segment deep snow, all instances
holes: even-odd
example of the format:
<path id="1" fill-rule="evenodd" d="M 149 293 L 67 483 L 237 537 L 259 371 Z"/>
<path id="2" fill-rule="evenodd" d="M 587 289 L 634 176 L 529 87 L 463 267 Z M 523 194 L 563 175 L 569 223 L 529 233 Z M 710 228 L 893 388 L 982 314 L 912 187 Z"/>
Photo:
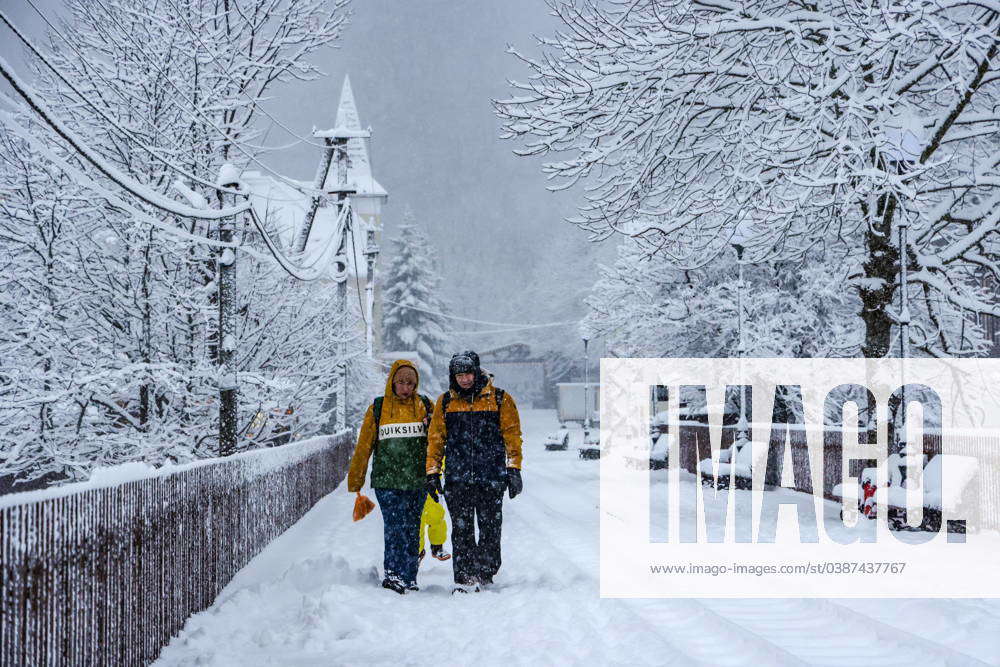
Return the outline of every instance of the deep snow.
<path id="1" fill-rule="evenodd" d="M 162 654 L 156 665 L 190 665 L 479 664 L 695 664 L 720 665 L 831 664 L 1000 664 L 1000 600 L 646 600 L 600 599 L 598 592 L 598 461 L 580 461 L 573 443 L 567 451 L 545 451 L 544 436 L 557 428 L 554 411 L 523 411 L 525 493 L 513 501 L 505 500 L 503 566 L 492 591 L 464 596 L 451 595 L 451 563 L 425 559 L 419 574 L 420 592 L 401 596 L 378 587 L 382 556 L 381 515 L 377 510 L 361 522 L 352 523 L 353 496 L 341 485 L 242 570 L 207 611 L 194 615 Z"/>

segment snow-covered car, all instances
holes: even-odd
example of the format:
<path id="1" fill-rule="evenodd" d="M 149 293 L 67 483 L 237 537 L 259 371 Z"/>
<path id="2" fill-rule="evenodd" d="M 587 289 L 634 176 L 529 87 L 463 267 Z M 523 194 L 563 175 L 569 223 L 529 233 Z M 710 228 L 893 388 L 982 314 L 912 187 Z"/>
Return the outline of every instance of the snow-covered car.
<path id="1" fill-rule="evenodd" d="M 651 419 L 651 423 L 650 428 L 651 432 L 665 433 L 668 431 L 669 417 L 669 413 L 667 410 L 663 410 L 656 413 Z"/>
<path id="2" fill-rule="evenodd" d="M 569 436 L 569 430 L 564 426 L 558 430 L 547 435 L 544 443 L 545 449 L 550 451 L 557 450 L 565 450 L 568 448 Z"/>
<path id="3" fill-rule="evenodd" d="M 580 459 L 600 459 L 600 433 L 599 429 L 592 429 L 585 434 L 583 442 L 578 449 Z"/>

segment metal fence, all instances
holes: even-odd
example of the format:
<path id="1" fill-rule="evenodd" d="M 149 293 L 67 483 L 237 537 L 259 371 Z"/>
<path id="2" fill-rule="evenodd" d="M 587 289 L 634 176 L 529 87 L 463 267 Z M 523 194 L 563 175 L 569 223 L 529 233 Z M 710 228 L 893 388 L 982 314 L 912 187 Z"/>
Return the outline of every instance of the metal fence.
<path id="1" fill-rule="evenodd" d="M 871 447 L 860 448 L 854 436 L 843 438 L 848 444 L 844 447 L 840 434 L 835 432 L 813 433 L 809 437 L 823 437 L 823 450 L 808 448 L 805 431 L 790 431 L 788 441 L 790 446 L 794 480 L 802 481 L 794 486 L 798 490 L 812 494 L 812 480 L 822 480 L 824 498 L 840 501 L 839 497 L 832 495 L 833 486 L 842 482 L 842 462 L 854 459 L 875 459 Z M 967 497 L 975 500 L 972 504 L 979 516 L 969 517 L 980 528 L 1000 529 L 1000 434 L 984 431 L 980 433 L 965 432 L 947 435 L 948 453 L 974 457 L 979 461 L 979 473 L 970 485 Z M 707 426 L 688 422 L 679 431 L 679 464 L 681 468 L 697 475 L 698 460 L 709 456 L 709 431 Z M 941 452 L 941 436 L 937 434 L 923 434 L 923 451 L 930 456 Z M 727 425 L 722 428 L 720 446 L 724 448 L 732 444 L 735 434 L 735 426 Z M 861 465 L 846 466 L 846 473 L 854 477 L 861 474 Z"/>
<path id="2" fill-rule="evenodd" d="M 151 663 L 191 614 L 207 608 L 239 569 L 272 540 L 289 527 L 345 477 L 353 445 L 352 434 L 347 433 L 200 463 L 170 474 L 0 508 L 0 590 L 0 666 L 43 665 L 138 665 Z"/>

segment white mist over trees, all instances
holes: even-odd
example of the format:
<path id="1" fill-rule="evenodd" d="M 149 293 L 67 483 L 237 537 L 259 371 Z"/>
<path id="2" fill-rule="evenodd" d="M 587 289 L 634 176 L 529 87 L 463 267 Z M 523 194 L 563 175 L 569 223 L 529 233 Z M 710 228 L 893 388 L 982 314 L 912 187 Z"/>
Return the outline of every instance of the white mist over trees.
<path id="1" fill-rule="evenodd" d="M 832 258 L 812 257 L 809 263 L 781 262 L 744 265 L 743 294 L 739 294 L 738 266 L 731 253 L 706 268 L 679 270 L 661 256 L 647 254 L 639 243 L 626 239 L 619 248 L 619 260 L 612 266 L 604 267 L 588 301 L 591 311 L 583 324 L 592 334 L 606 337 L 609 357 L 737 357 L 739 350 L 739 306 L 743 311 L 743 342 L 747 356 L 843 357 L 857 355 L 863 339 L 862 322 L 854 315 L 858 308 L 858 297 L 842 287 L 845 273 L 851 269 Z"/>
<path id="2" fill-rule="evenodd" d="M 430 245 L 426 235 L 416 222 L 411 211 L 407 210 L 398 229 L 398 234 L 393 240 L 392 254 L 383 279 L 383 348 L 388 351 L 416 351 L 420 360 L 422 394 L 432 394 L 447 389 L 447 364 L 452 352 L 452 341 L 446 332 L 451 328 L 451 321 L 442 315 L 448 311 L 441 296 L 442 280 L 436 269 L 437 254 Z"/>
<path id="3" fill-rule="evenodd" d="M 520 154 L 548 156 L 544 171 L 560 188 L 583 187 L 586 199 L 575 222 L 598 235 L 623 234 L 678 269 L 699 269 L 714 261 L 738 234 L 752 262 L 799 261 L 808 264 L 814 251 L 829 248 L 850 254 L 860 269 L 841 283 L 857 291 L 865 330 L 861 353 L 871 358 L 889 355 L 897 320 L 899 253 L 896 237 L 900 221 L 910 224 L 907 254 L 912 346 L 929 355 L 965 355 L 983 352 L 982 332 L 969 321 L 977 313 L 1000 314 L 993 293 L 981 287 L 983 276 L 1000 277 L 996 238 L 1000 225 L 1000 163 L 997 156 L 1000 9 L 988 3 L 953 3 L 940 0 L 907 0 L 887 4 L 636 0 L 595 3 L 554 0 L 549 5 L 564 27 L 553 37 L 539 40 L 543 55 L 535 59 L 515 52 L 532 73 L 529 80 L 513 84 L 517 96 L 495 103 L 507 138 L 521 142 Z"/>
<path id="4" fill-rule="evenodd" d="M 86 477 L 92 467 L 139 459 L 153 464 L 185 460 L 217 453 L 218 337 L 217 250 L 153 227 L 117 206 L 107 193 L 122 191 L 92 170 L 23 110 L 5 115 L 0 140 L 0 252 L 0 355 L 4 382 L 0 418 L 0 475 Z M 68 1 L 69 21 L 50 35 L 49 58 L 61 75 L 34 59 L 35 87 L 50 109 L 109 164 L 153 192 L 178 199 L 177 180 L 189 204 L 222 203 L 212 184 L 224 162 L 246 163 L 260 153 L 261 134 L 255 129 L 261 102 L 277 81 L 312 81 L 320 74 L 308 58 L 338 38 L 347 18 L 346 0 L 256 1 L 223 10 L 214 2 Z M 352 383 L 364 387 L 368 371 L 361 368 L 364 344 L 352 314 L 342 314 L 331 284 L 295 282 L 277 265 L 237 252 L 237 322 L 233 339 L 240 392 L 240 448 L 267 444 L 276 433 L 312 434 L 326 427 L 337 362 L 347 360 Z M 218 223 L 172 216 L 124 195 L 134 207 L 171 228 L 205 238 L 218 238 Z M 89 173 L 92 183 L 84 183 L 25 143 L 28 135 L 41 140 L 66 166 Z M 237 240 L 252 249 L 265 247 L 246 219 L 237 221 Z"/>

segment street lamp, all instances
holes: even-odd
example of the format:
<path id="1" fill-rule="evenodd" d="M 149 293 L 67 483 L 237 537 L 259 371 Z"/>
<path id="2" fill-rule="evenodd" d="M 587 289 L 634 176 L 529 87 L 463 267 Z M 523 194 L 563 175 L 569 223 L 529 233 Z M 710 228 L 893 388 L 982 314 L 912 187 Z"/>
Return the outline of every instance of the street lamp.
<path id="1" fill-rule="evenodd" d="M 924 119 L 914 110 L 900 106 L 884 123 L 883 132 L 885 143 L 880 149 L 888 167 L 894 167 L 902 183 L 906 174 L 918 163 L 927 139 L 924 127 Z M 905 373 L 905 361 L 909 353 L 908 329 L 911 319 L 908 303 L 907 286 L 907 265 L 908 261 L 907 242 L 907 235 L 909 224 L 906 208 L 897 194 L 897 198 L 900 275 L 899 280 L 900 302 L 899 321 L 900 339 L 901 401 L 897 410 L 895 436 L 897 450 L 902 450 L 906 443 L 903 437 L 906 406 Z"/>
<path id="2" fill-rule="evenodd" d="M 907 234 L 909 223 L 904 211 L 900 211 L 900 218 L 898 226 L 900 273 L 899 283 L 900 297 L 899 327 L 900 331 L 900 385 L 901 397 L 900 404 L 897 410 L 897 426 L 895 430 L 895 436 L 897 450 L 902 451 L 909 437 L 904 438 L 906 403 L 905 362 L 909 352 L 908 339 L 908 329 L 911 318 L 908 306 L 907 287 L 908 283 L 907 272 Z"/>
<path id="3" fill-rule="evenodd" d="M 375 229 L 370 224 L 367 231 L 367 243 L 364 252 L 367 262 L 366 299 L 366 308 L 368 315 L 366 319 L 366 334 L 367 352 L 369 359 L 374 359 L 374 345 L 373 341 L 374 335 L 374 269 L 380 249 L 375 240 Z"/>
<path id="4" fill-rule="evenodd" d="M 584 406 L 584 441 L 585 443 L 589 434 L 590 425 L 589 378 L 589 351 L 588 347 L 589 341 L 589 337 L 583 337 L 585 360 Z"/>
<path id="5" fill-rule="evenodd" d="M 739 421 L 737 425 L 737 436 L 748 441 L 749 426 L 746 416 L 746 387 L 744 382 L 742 361 L 745 355 L 745 348 L 743 334 L 743 318 L 742 297 L 744 276 L 743 257 L 745 246 L 735 240 L 731 242 L 737 256 L 738 272 L 737 300 L 738 322 L 738 334 L 737 349 L 741 392 Z M 725 414 L 725 404 L 722 410 Z"/>

